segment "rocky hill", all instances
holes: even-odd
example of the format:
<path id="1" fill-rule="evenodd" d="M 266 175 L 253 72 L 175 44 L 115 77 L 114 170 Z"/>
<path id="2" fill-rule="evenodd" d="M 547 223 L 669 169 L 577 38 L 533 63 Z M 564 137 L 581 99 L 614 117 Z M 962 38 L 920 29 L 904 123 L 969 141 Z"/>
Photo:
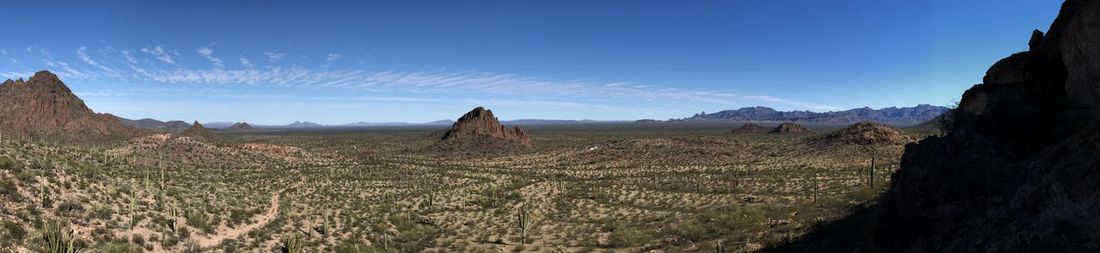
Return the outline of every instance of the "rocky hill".
<path id="1" fill-rule="evenodd" d="M 975 85 L 964 93 L 958 109 L 950 114 L 943 136 L 931 137 L 907 146 L 899 169 L 892 177 L 892 186 L 883 193 L 876 205 L 857 212 L 849 218 L 827 225 L 790 244 L 774 248 L 775 252 L 851 252 L 855 251 L 876 252 L 1100 252 L 1100 220 L 1093 215 L 1100 212 L 1100 155 L 1100 81 L 1100 0 L 1067 0 L 1046 35 L 1037 30 L 1032 33 L 1028 51 L 1014 54 L 995 63 L 987 72 L 981 84 Z"/>
<path id="2" fill-rule="evenodd" d="M 946 107 L 926 105 L 919 105 L 914 107 L 872 109 L 867 107 L 848 110 L 822 113 L 807 111 L 780 111 L 767 107 L 746 107 L 735 110 L 726 110 L 715 113 L 700 113 L 688 118 L 678 119 L 672 121 L 759 121 L 784 122 L 839 124 L 851 124 L 868 121 L 900 126 L 906 126 L 918 124 L 932 119 L 940 115 L 948 109 Z"/>
<path id="3" fill-rule="evenodd" d="M 812 132 L 809 129 L 799 124 L 793 123 L 787 122 L 789 123 L 784 123 L 780 124 L 771 130 L 768 134 L 796 134 Z"/>
<path id="4" fill-rule="evenodd" d="M 249 124 L 245 122 L 238 122 L 225 129 L 231 131 L 248 131 L 255 130 L 258 129 Z"/>
<path id="5" fill-rule="evenodd" d="M 136 120 L 132 120 L 119 117 L 118 119 L 125 125 L 137 128 L 158 132 L 177 133 L 191 127 L 191 125 L 183 121 L 176 120 L 163 122 L 155 119 L 147 118 Z"/>
<path id="6" fill-rule="evenodd" d="M 911 137 L 901 131 L 885 125 L 868 122 L 861 122 L 826 134 L 814 140 L 815 142 L 825 144 L 842 144 L 865 145 L 902 145 L 913 141 Z"/>
<path id="7" fill-rule="evenodd" d="M 42 139 L 67 143 L 95 142 L 134 137 L 145 133 L 144 131 L 124 125 L 114 115 L 95 113 L 55 75 L 47 71 L 36 72 L 27 82 L 22 79 L 4 81 L 0 86 L 0 134 L 5 138 L 20 138 L 34 140 Z"/>
<path id="8" fill-rule="evenodd" d="M 202 124 L 197 121 L 195 121 L 191 127 L 173 136 L 176 137 L 189 137 L 193 139 L 202 140 L 208 140 L 213 139 L 213 134 Z"/>
<path id="9" fill-rule="evenodd" d="M 455 152 L 512 151 L 516 149 L 532 146 L 533 142 L 530 137 L 519 127 L 508 128 L 501 124 L 491 111 L 481 107 L 477 107 L 459 118 L 442 136 L 437 143 L 433 145 L 431 149 L 450 153 Z"/>

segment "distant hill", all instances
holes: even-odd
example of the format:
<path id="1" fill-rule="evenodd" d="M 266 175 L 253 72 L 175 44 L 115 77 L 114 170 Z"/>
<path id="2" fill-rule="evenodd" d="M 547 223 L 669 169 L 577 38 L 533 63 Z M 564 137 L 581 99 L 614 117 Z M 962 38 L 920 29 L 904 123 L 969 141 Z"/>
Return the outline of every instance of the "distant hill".
<path id="1" fill-rule="evenodd" d="M 248 131 L 254 130 L 258 129 L 249 124 L 245 122 L 238 122 L 227 128 L 226 129 L 226 130 L 233 131 Z"/>
<path id="2" fill-rule="evenodd" d="M 192 126 L 191 125 L 183 121 L 174 120 L 165 122 L 149 118 L 134 120 L 118 117 L 119 120 L 125 125 L 137 128 L 149 130 L 157 132 L 178 133 Z"/>
<path id="3" fill-rule="evenodd" d="M 56 76 L 48 71 L 39 71 L 26 81 L 21 78 L 16 80 L 7 80 L 0 84 L 0 133 L 4 138 L 44 139 L 68 143 L 74 143 L 91 141 L 95 142 L 120 138 L 127 138 L 145 134 L 143 130 L 125 125 L 115 116 L 108 114 L 95 113 Z"/>
<path id="4" fill-rule="evenodd" d="M 735 110 L 726 110 L 714 113 L 700 113 L 688 118 L 669 120 L 673 121 L 738 121 L 743 122 L 756 121 L 812 123 L 837 124 L 852 124 L 867 121 L 899 126 L 909 126 L 926 122 L 940 115 L 946 111 L 946 107 L 922 104 L 914 107 L 892 107 L 880 109 L 873 109 L 866 107 L 842 111 L 826 112 L 821 113 L 808 111 L 780 111 L 767 107 L 746 107 Z"/>

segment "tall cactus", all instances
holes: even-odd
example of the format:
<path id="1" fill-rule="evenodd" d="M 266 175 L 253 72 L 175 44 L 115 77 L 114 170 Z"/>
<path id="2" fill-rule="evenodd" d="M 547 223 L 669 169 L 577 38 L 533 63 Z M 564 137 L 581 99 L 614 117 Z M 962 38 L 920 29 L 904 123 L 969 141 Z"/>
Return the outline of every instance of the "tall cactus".
<path id="1" fill-rule="evenodd" d="M 530 214 L 527 209 L 525 204 L 517 215 L 516 223 L 518 228 L 520 229 L 521 235 L 521 245 L 525 245 L 527 230 L 530 228 L 531 222 Z"/>
<path id="2" fill-rule="evenodd" d="M 129 208 L 130 224 L 131 231 L 136 224 L 135 217 L 137 201 L 136 194 L 132 191 L 131 192 Z"/>
<path id="3" fill-rule="evenodd" d="M 304 252 L 304 243 L 302 239 L 298 237 L 299 236 L 295 234 L 288 237 L 282 239 L 283 246 L 280 252 L 287 253 L 300 253 Z"/>
<path id="4" fill-rule="evenodd" d="M 169 228 L 174 232 L 178 231 L 177 230 L 177 217 L 179 217 L 178 208 L 174 205 L 170 205 L 172 206 L 169 206 L 167 211 L 169 223 Z"/>

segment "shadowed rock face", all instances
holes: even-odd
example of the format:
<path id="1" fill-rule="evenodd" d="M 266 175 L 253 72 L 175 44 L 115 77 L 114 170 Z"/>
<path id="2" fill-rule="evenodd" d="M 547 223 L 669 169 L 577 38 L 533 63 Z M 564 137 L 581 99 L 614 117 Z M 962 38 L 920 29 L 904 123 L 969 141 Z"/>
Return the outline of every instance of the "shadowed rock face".
<path id="1" fill-rule="evenodd" d="M 92 141 L 102 141 L 112 139 L 134 137 L 145 132 L 125 125 L 114 116 L 107 114 L 98 114 L 89 109 L 57 76 L 47 71 L 36 72 L 29 80 L 7 80 L 0 84 L 0 132 L 7 138 L 23 138 L 34 139 L 41 138 L 68 143 Z"/>
<path id="2" fill-rule="evenodd" d="M 487 138 L 502 141 L 518 143 L 524 145 L 531 145 L 533 141 L 518 127 L 508 128 L 502 125 L 497 118 L 493 115 L 491 110 L 488 110 L 482 107 L 478 107 L 459 118 L 443 136 L 441 142 L 454 141 L 461 141 L 467 139 L 474 139 Z"/>
<path id="3" fill-rule="evenodd" d="M 893 177 L 893 186 L 883 195 L 872 228 L 873 234 L 869 247 L 883 252 L 922 251 L 970 252 L 977 251 L 1031 252 L 1095 252 L 1100 249 L 1100 234 L 1092 232 L 1100 228 L 1100 220 L 1088 214 L 1100 212 L 1100 166 L 1095 155 L 1100 149 L 1100 126 L 1097 112 L 1100 72 L 1100 1 L 1069 0 L 1063 4 L 1063 9 L 1046 35 L 1034 30 L 1027 51 L 1012 55 L 994 64 L 981 83 L 966 91 L 946 136 L 929 138 L 907 147 L 900 169 Z"/>
<path id="4" fill-rule="evenodd" d="M 1100 252 L 1100 220 L 1094 215 L 1100 212 L 1100 139 L 1100 115 L 1097 111 L 1100 77 L 1100 0 L 1068 0 L 1046 35 L 1037 31 L 1032 33 L 1029 51 L 1014 54 L 996 63 L 988 70 L 982 84 L 975 85 L 964 93 L 958 109 L 951 116 L 944 136 L 928 138 L 907 146 L 899 169 L 892 177 L 892 184 L 875 206 L 862 213 L 836 223 L 830 232 L 812 233 L 782 251 L 820 251 L 823 247 L 849 251 L 859 249 L 873 252 Z M 860 231 L 853 235 L 839 235 L 847 231 Z"/>

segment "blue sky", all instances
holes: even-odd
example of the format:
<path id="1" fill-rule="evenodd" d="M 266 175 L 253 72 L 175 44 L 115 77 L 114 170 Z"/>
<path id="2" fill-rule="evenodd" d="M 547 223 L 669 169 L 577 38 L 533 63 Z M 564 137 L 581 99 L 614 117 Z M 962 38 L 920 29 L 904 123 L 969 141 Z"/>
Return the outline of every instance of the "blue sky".
<path id="1" fill-rule="evenodd" d="M 963 91 L 979 81 L 990 64 L 1025 48 L 1032 29 L 1046 30 L 1059 9 L 1060 1 L 1010 0 L 966 1 L 947 0 L 739 1 L 78 1 L 73 2 L 0 0 L 0 78 L 25 78 L 41 68 L 56 72 L 92 109 L 125 117 L 211 121 L 245 121 L 262 124 L 281 124 L 301 120 L 332 124 L 352 122 L 421 122 L 455 118 L 475 106 L 488 106 L 499 118 L 590 119 L 614 120 L 681 118 L 700 112 L 760 105 L 785 110 L 827 111 L 867 106 L 876 108 L 922 104 L 946 105 L 959 98 Z"/>

